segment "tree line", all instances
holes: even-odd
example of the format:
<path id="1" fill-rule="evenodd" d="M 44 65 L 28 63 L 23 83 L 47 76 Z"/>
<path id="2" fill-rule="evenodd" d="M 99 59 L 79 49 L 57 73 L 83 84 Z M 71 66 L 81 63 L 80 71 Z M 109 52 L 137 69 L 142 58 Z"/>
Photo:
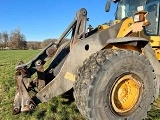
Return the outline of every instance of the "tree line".
<path id="1" fill-rule="evenodd" d="M 45 47 L 50 43 L 53 41 L 56 41 L 56 39 L 50 39 L 52 38 L 46 39 L 42 42 L 36 41 L 26 41 L 26 39 L 25 35 L 21 33 L 20 29 L 17 29 L 13 30 L 13 31 L 9 33 L 6 31 L 0 32 L 0 49 L 41 49 Z"/>
<path id="2" fill-rule="evenodd" d="M 13 30 L 13 31 L 9 33 L 6 31 L 0 33 L 0 48 L 3 49 L 25 49 L 27 48 L 27 44 L 26 40 L 25 35 L 20 32 L 20 29 L 17 29 Z"/>
<path id="3" fill-rule="evenodd" d="M 48 38 L 50 39 L 46 39 L 42 42 L 36 41 L 28 41 L 27 44 L 27 49 L 32 49 L 36 50 L 37 49 L 41 49 L 45 47 L 52 42 L 58 40 L 56 39 Z"/>

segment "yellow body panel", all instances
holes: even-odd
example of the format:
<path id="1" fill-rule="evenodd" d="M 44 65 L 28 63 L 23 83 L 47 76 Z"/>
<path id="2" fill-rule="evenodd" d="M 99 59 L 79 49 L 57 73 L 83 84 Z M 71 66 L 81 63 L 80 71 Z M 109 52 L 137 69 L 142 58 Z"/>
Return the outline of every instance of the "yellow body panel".
<path id="1" fill-rule="evenodd" d="M 133 19 L 131 18 L 129 18 L 125 20 L 122 24 L 121 29 L 120 29 L 118 34 L 117 37 L 118 38 L 126 36 L 129 32 L 130 34 L 131 29 L 131 25 L 134 24 Z"/>
<path id="2" fill-rule="evenodd" d="M 99 25 L 98 27 L 98 31 L 101 31 L 106 29 L 110 27 L 111 26 L 105 25 Z"/>
<path id="3" fill-rule="evenodd" d="M 155 52 L 155 54 L 158 60 L 160 60 L 160 36 L 146 36 L 143 31 L 140 33 L 140 37 L 142 37 L 150 41 L 150 43 L 152 47 Z"/>
<path id="4" fill-rule="evenodd" d="M 160 36 L 148 36 L 144 34 L 144 31 L 140 31 L 140 30 L 139 28 L 139 32 L 133 32 L 132 30 L 134 23 L 133 18 L 126 18 L 128 19 L 124 20 L 118 33 L 117 38 L 130 36 L 137 37 L 141 37 L 146 39 L 150 41 L 152 47 L 155 52 L 155 54 L 158 60 L 160 60 Z M 117 46 L 112 45 L 108 45 L 108 46 L 105 47 L 108 48 L 117 49 L 119 48 L 124 49 L 135 50 L 141 52 L 140 49 L 137 48 L 132 46 L 126 45 L 115 45 Z M 102 28 L 98 30 L 100 31 L 106 29 L 111 26 L 100 25 L 101 27 L 99 28 Z M 119 20 L 115 20 L 114 23 L 115 24 L 119 23 L 121 21 Z"/>
<path id="5" fill-rule="evenodd" d="M 152 46 L 160 47 L 160 36 L 150 36 L 150 39 L 149 39 Z"/>

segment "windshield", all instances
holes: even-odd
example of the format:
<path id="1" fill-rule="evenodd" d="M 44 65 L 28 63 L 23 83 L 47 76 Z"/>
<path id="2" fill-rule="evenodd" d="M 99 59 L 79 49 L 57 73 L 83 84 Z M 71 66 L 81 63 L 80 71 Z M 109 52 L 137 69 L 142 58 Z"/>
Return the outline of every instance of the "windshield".
<path id="1" fill-rule="evenodd" d="M 144 7 L 146 2 L 146 0 L 122 0 L 118 3 L 117 10 L 115 16 L 115 18 L 116 20 L 120 20 L 126 17 L 130 17 L 134 15 L 134 14 L 137 10 L 137 7 L 142 6 Z"/>
<path id="2" fill-rule="evenodd" d="M 145 10 L 146 11 L 149 13 L 146 18 L 147 18 L 147 19 L 150 23 L 150 25 L 145 27 L 145 33 L 147 33 L 147 35 L 157 35 L 158 33 L 159 21 L 160 15 L 159 17 L 160 12 L 159 8 L 160 0 L 147 0 Z"/>

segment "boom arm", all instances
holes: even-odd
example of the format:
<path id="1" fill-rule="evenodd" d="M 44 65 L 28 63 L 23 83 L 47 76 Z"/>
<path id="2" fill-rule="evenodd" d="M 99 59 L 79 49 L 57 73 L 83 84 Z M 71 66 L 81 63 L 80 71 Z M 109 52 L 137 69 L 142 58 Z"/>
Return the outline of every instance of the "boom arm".
<path id="1" fill-rule="evenodd" d="M 17 88 L 16 93 L 14 100 L 13 109 L 13 114 L 17 114 L 21 112 L 22 111 L 28 111 L 34 109 L 36 105 L 35 101 L 32 98 L 29 93 L 31 90 L 36 92 L 37 93 L 45 87 L 50 81 L 54 80 L 54 75 L 50 73 L 53 67 L 55 67 L 54 68 L 60 64 L 69 52 L 69 50 L 70 49 L 64 47 L 69 44 L 62 45 L 65 46 L 63 47 L 61 47 L 62 44 L 62 42 L 69 32 L 72 31 L 72 34 L 70 42 L 70 46 L 74 47 L 73 46 L 77 41 L 81 40 L 85 37 L 86 27 L 87 13 L 86 9 L 82 8 L 76 13 L 76 17 L 58 39 L 56 42 L 52 43 L 51 43 L 34 58 L 30 61 L 27 63 L 19 62 L 21 63 L 17 66 L 16 67 L 16 72 L 15 76 Z M 52 57 L 54 56 L 54 58 L 52 62 L 49 67 L 45 70 L 44 71 L 43 65 L 49 60 L 47 59 Z M 37 73 L 37 78 L 33 81 L 30 82 L 31 77 L 36 71 Z M 37 87 L 38 89 L 38 91 L 33 88 Z M 48 75 L 50 75 L 50 78 L 47 78 Z M 62 51 L 65 49 L 65 52 Z M 63 54 L 60 53 L 64 52 L 63 53 Z"/>

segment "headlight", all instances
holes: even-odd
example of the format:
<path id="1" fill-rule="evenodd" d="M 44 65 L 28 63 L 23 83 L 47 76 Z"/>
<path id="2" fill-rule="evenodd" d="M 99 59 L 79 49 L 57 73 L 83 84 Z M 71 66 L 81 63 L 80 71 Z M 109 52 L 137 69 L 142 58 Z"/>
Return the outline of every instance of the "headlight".
<path id="1" fill-rule="evenodd" d="M 134 22 L 139 22 L 140 20 L 140 15 L 138 14 L 134 16 Z"/>
<path id="2" fill-rule="evenodd" d="M 134 22 L 140 22 L 145 21 L 146 17 L 147 14 L 149 14 L 145 11 L 142 11 L 135 13 L 134 18 Z"/>
<path id="3" fill-rule="evenodd" d="M 139 22 L 143 22 L 143 26 L 147 26 L 151 24 L 150 23 L 146 18 L 146 15 L 149 13 L 145 11 L 141 11 L 136 13 L 135 12 L 133 19 L 135 23 Z"/>

